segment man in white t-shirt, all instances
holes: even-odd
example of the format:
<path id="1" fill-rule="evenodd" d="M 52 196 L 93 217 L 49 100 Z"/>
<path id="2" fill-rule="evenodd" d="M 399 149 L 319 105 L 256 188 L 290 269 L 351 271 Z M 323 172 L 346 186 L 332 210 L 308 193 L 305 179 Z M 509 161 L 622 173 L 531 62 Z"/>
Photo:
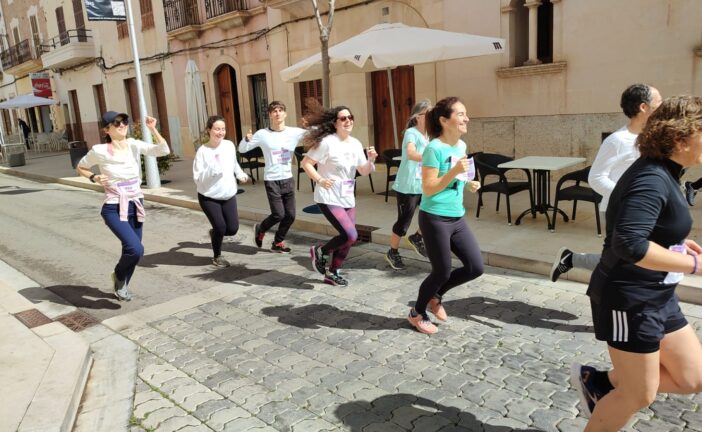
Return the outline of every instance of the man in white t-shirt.
<path id="1" fill-rule="evenodd" d="M 660 93 L 656 88 L 645 84 L 635 84 L 628 87 L 622 94 L 620 105 L 624 113 L 629 119 L 627 125 L 609 135 L 603 142 L 593 163 L 589 174 L 588 181 L 593 190 L 602 195 L 602 200 L 599 206 L 600 220 L 605 220 L 605 214 L 610 195 L 620 177 L 640 155 L 635 145 L 636 139 L 652 112 L 661 104 L 662 100 Z M 593 270 L 601 258 L 599 254 L 576 253 L 569 249 L 564 247 L 559 250 L 551 270 L 551 279 L 554 283 L 560 276 L 575 267 Z"/>
<path id="2" fill-rule="evenodd" d="M 245 153 L 257 147 L 261 148 L 265 159 L 264 182 L 267 196 L 271 210 L 271 214 L 259 224 L 254 224 L 254 240 L 258 248 L 262 247 L 263 240 L 266 232 L 274 226 L 279 223 L 271 248 L 273 252 L 288 253 L 292 250 L 284 243 L 285 236 L 295 220 L 296 211 L 295 200 L 295 186 L 291 166 L 294 151 L 305 130 L 300 128 L 286 126 L 286 107 L 281 101 L 272 101 L 268 107 L 268 113 L 271 125 L 267 128 L 258 130 L 255 134 L 248 133 L 239 145 L 239 152 Z"/>

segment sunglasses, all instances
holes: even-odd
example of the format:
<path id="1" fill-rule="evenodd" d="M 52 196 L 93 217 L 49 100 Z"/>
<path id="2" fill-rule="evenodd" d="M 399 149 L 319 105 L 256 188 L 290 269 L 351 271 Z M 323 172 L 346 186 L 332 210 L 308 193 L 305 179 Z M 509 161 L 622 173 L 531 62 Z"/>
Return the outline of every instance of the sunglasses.
<path id="1" fill-rule="evenodd" d="M 354 121 L 354 116 L 352 115 L 347 115 L 349 116 L 345 116 L 337 117 L 337 120 L 344 122 L 348 120 L 350 121 Z"/>
<path id="2" fill-rule="evenodd" d="M 120 127 L 120 125 L 127 126 L 129 125 L 129 120 L 127 119 L 116 119 L 111 122 L 111 123 L 115 128 Z"/>

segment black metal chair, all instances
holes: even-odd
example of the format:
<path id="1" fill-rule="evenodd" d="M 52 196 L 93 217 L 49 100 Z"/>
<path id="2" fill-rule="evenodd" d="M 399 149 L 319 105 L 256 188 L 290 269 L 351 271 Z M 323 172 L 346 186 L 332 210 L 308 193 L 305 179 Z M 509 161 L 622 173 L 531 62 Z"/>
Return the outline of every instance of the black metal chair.
<path id="1" fill-rule="evenodd" d="M 371 190 L 374 194 L 375 193 L 374 188 L 372 177 L 373 176 L 369 173 L 367 177 L 369 178 Z M 360 176 L 362 175 L 357 171 L 356 170 L 355 177 L 356 178 Z M 367 151 L 368 150 L 364 148 L 364 153 L 367 159 L 368 156 Z"/>
<path id="2" fill-rule="evenodd" d="M 389 184 L 392 180 L 394 182 L 401 162 L 400 160 L 396 160 L 393 158 L 402 156 L 402 149 L 388 149 L 381 152 L 386 165 L 386 181 L 385 202 L 389 201 L 388 200 L 389 190 Z M 391 173 L 392 168 L 396 169 L 394 173 Z"/>
<path id="3" fill-rule="evenodd" d="M 297 189 L 299 192 L 300 182 L 300 174 L 305 172 L 301 165 L 301 162 L 304 158 L 304 146 L 297 146 L 294 151 L 294 153 L 297 165 Z M 310 183 L 312 191 L 314 191 L 314 182 L 310 178 Z"/>
<path id="4" fill-rule="evenodd" d="M 255 183 L 253 172 L 254 168 L 256 171 L 256 180 L 259 180 L 259 168 L 265 167 L 265 163 L 261 161 L 264 159 L 262 149 L 259 147 L 257 147 L 245 153 L 239 153 L 240 159 L 239 164 L 243 171 L 248 168 L 252 180 L 252 184 Z"/>
<path id="5" fill-rule="evenodd" d="M 581 185 L 581 183 L 587 183 L 591 166 L 588 167 L 563 175 L 559 180 L 556 188 L 552 224 L 549 228 L 552 232 L 555 231 L 556 218 L 558 210 L 559 201 L 573 201 L 571 219 L 575 220 L 577 205 L 578 201 L 594 202 L 597 230 L 598 236 L 601 236 L 601 225 L 599 207 L 602 197 L 590 187 Z M 564 187 L 565 182 L 574 182 L 576 184 Z M 567 216 L 564 216 L 564 222 L 568 221 Z"/>
<path id="6" fill-rule="evenodd" d="M 478 202 L 476 212 L 476 218 L 479 218 L 480 209 L 483 204 L 483 193 L 497 193 L 496 211 L 499 211 L 500 199 L 501 194 L 506 195 L 508 224 L 511 225 L 511 217 L 510 196 L 516 193 L 527 190 L 529 191 L 530 202 L 533 216 L 535 217 L 534 202 L 531 174 L 528 169 L 519 169 L 525 172 L 528 181 L 522 181 L 508 180 L 504 174 L 511 169 L 506 169 L 498 168 L 498 165 L 502 163 L 512 161 L 513 159 L 504 155 L 488 153 L 477 153 L 473 155 L 477 173 L 479 175 L 481 187 L 478 191 Z M 494 175 L 498 180 L 491 183 L 486 183 L 486 179 Z"/>

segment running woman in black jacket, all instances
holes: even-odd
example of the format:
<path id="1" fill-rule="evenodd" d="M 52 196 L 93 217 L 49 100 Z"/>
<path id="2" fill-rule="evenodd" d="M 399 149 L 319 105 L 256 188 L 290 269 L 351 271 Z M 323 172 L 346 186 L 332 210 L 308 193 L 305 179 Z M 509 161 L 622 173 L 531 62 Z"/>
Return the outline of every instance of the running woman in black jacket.
<path id="1" fill-rule="evenodd" d="M 658 392 L 686 394 L 702 391 L 702 347 L 694 331 L 681 312 L 675 290 L 684 273 L 702 273 L 702 248 L 695 242 L 686 238 L 692 226 L 692 220 L 679 182 L 684 168 L 702 164 L 702 98 L 686 96 L 667 99 L 651 116 L 637 140 L 641 156 L 621 177 L 612 194 L 606 214 L 606 237 L 601 259 L 591 278 L 588 289 L 597 339 L 607 342 L 613 369 L 604 373 L 588 366 L 573 364 L 571 382 L 579 393 L 584 413 L 592 416 L 585 431 L 616 431 L 621 429 L 637 411 L 650 405 Z"/>

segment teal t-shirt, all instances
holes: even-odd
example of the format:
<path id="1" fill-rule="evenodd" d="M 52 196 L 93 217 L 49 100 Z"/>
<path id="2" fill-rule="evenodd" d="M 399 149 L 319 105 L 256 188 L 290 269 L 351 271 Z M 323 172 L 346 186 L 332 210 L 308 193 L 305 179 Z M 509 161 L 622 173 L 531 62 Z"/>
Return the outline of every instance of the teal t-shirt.
<path id="1" fill-rule="evenodd" d="M 433 195 L 422 194 L 420 209 L 428 213 L 440 216 L 453 217 L 462 217 L 465 213 L 465 209 L 463 205 L 463 194 L 465 183 L 466 182 L 454 179 L 445 189 Z M 467 145 L 461 140 L 454 146 L 445 143 L 436 138 L 431 141 L 423 152 L 423 167 L 437 168 L 439 171 L 438 176 L 440 177 L 446 174 L 451 168 L 451 158 L 452 156 L 457 160 L 466 155 Z"/>
<path id="2" fill-rule="evenodd" d="M 402 158 L 393 187 L 395 191 L 406 194 L 422 194 L 421 167 L 421 163 L 408 159 L 407 146 L 410 142 L 414 143 L 418 153 L 422 154 L 428 142 L 424 135 L 417 128 L 413 127 L 407 129 L 404 134 L 402 146 Z"/>

